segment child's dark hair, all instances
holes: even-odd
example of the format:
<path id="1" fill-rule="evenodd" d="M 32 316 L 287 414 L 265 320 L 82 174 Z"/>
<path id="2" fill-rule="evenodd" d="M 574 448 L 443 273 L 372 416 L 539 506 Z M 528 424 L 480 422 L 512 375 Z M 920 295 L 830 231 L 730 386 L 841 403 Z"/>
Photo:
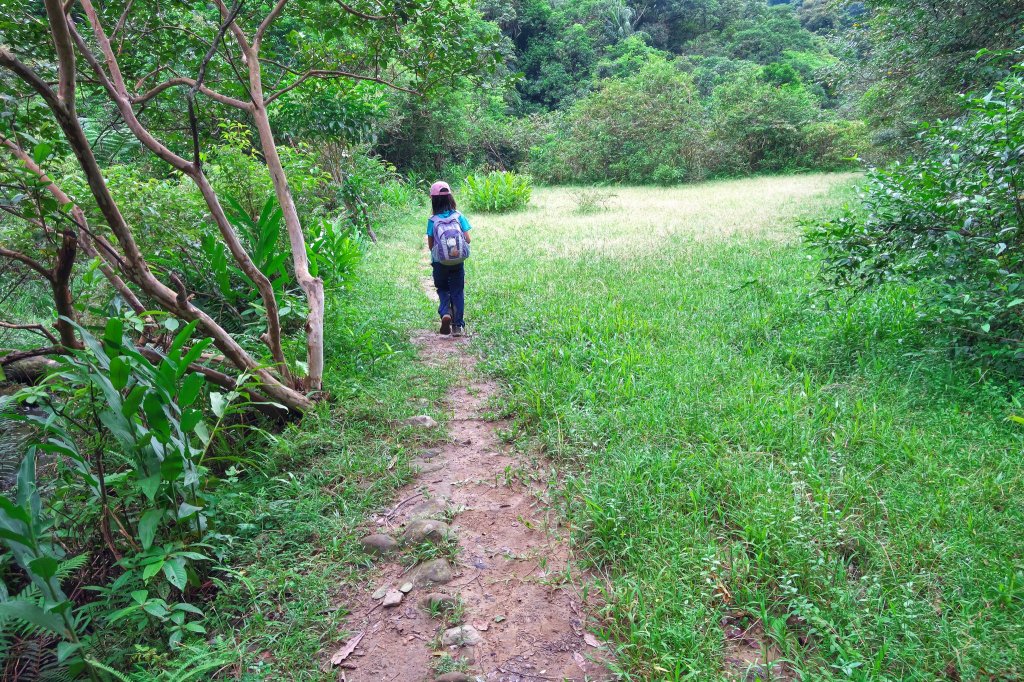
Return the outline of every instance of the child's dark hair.
<path id="1" fill-rule="evenodd" d="M 451 194 L 442 194 L 444 195 L 432 196 L 431 199 L 432 209 L 434 216 L 449 211 L 456 211 L 456 202 L 454 196 Z"/>

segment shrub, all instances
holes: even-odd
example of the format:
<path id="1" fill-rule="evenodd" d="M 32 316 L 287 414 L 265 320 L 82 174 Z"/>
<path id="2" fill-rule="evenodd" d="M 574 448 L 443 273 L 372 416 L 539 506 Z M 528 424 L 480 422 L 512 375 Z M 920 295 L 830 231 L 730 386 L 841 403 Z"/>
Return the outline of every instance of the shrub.
<path id="1" fill-rule="evenodd" d="M 1024 185 L 1020 163 L 1024 152 L 1024 65 L 986 96 L 966 99 L 963 117 L 926 127 L 921 134 L 920 157 L 870 174 L 861 194 L 861 207 L 812 229 L 808 239 L 823 252 L 825 276 L 834 286 L 864 288 L 892 281 L 919 283 L 926 292 L 924 312 L 933 322 L 988 355 L 1014 360 L 1024 357 L 1024 320 L 1020 317 L 1024 304 Z"/>
<path id="2" fill-rule="evenodd" d="M 502 213 L 522 209 L 529 203 L 532 192 L 530 177 L 510 172 L 495 171 L 485 175 L 470 175 L 465 178 L 463 192 L 468 207 L 476 211 Z"/>
<path id="3" fill-rule="evenodd" d="M 543 142 L 531 150 L 531 171 L 546 182 L 623 182 L 638 183 L 665 182 L 669 184 L 702 177 L 699 149 L 703 146 L 704 112 L 690 75 L 681 72 L 673 63 L 654 56 L 636 75 L 605 80 L 597 92 L 579 101 L 569 110 L 555 119 L 553 129 Z"/>

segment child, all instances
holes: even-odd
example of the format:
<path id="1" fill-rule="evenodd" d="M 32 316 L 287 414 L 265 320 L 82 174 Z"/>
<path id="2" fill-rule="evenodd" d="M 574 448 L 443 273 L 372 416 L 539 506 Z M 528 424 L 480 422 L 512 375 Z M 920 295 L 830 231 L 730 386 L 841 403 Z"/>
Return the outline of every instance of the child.
<path id="1" fill-rule="evenodd" d="M 460 337 L 465 335 L 464 308 L 464 289 L 465 271 L 463 262 L 469 254 L 470 231 L 471 227 L 466 218 L 456 211 L 456 203 L 449 185 L 441 180 L 431 185 L 430 192 L 433 214 L 427 221 L 427 242 L 431 252 L 433 279 L 440 301 L 438 312 L 441 318 L 440 334 Z M 445 237 L 443 244 L 437 243 L 443 233 Z M 460 244 L 460 238 L 465 242 Z"/>

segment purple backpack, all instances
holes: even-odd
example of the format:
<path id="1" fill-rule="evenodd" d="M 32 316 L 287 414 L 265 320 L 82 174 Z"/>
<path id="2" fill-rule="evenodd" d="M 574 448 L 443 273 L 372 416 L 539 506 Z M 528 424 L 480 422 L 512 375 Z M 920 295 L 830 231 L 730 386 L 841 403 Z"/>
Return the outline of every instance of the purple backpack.
<path id="1" fill-rule="evenodd" d="M 432 259 L 436 262 L 446 265 L 455 265 L 463 262 L 469 255 L 469 245 L 462 230 L 459 218 L 460 214 L 456 211 L 446 217 L 432 216 L 433 228 L 434 246 L 432 250 Z"/>

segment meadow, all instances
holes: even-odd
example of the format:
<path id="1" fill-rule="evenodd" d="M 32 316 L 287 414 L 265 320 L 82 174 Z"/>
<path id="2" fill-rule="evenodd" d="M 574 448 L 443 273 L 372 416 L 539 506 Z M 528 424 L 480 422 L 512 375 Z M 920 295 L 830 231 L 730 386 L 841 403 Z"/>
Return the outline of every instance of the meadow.
<path id="1" fill-rule="evenodd" d="M 1001 378 L 950 358 L 947 348 L 920 320 L 923 290 L 893 286 L 841 299 L 818 292 L 816 257 L 802 245 L 798 218 L 825 215 L 852 197 L 853 175 L 808 175 L 720 182 L 679 188 L 540 189 L 528 210 L 500 217 L 473 215 L 475 251 L 467 275 L 467 320 L 486 369 L 501 379 L 514 428 L 509 436 L 523 451 L 546 454 L 557 470 L 564 508 L 574 528 L 573 549 L 591 577 L 580 579 L 601 603 L 598 616 L 604 635 L 619 643 L 618 664 L 627 679 L 719 679 L 729 674 L 728 627 L 760 629 L 777 679 L 925 680 L 944 679 L 1015 679 L 1024 672 L 1020 620 L 1024 603 L 1022 427 L 1011 418 L 1021 412 L 1018 396 Z M 401 241 L 408 250 L 422 237 L 410 226 Z"/>

